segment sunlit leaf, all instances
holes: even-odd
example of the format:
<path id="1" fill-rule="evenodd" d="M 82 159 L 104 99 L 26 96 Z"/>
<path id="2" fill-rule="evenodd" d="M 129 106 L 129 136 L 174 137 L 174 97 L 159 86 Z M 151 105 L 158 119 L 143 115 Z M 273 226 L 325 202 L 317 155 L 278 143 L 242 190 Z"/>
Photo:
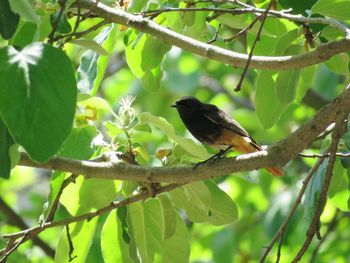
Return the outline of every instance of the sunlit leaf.
<path id="1" fill-rule="evenodd" d="M 40 19 L 40 18 L 36 13 L 34 9 L 34 5 L 33 4 L 34 0 L 9 0 L 9 1 L 11 8 L 12 11 L 18 14 L 22 17 L 27 21 L 35 23 L 39 23 Z"/>
<path id="2" fill-rule="evenodd" d="M 348 11 L 350 8 L 350 2 L 347 0 L 331 0 L 333 1 L 325 0 L 318 0 L 312 7 L 312 13 L 317 14 L 319 14 L 341 20 L 346 20 L 350 19 L 350 15 Z"/>
<path id="3" fill-rule="evenodd" d="M 339 74 L 341 74 L 348 75 L 349 71 L 349 58 L 348 54 L 344 53 L 340 53 L 342 54 L 339 54 L 332 56 L 329 60 L 325 61 L 325 65 L 333 72 Z"/>
<path id="4" fill-rule="evenodd" d="M 328 196 L 333 204 L 338 208 L 343 211 L 347 211 L 346 212 L 350 211 L 350 199 L 349 174 L 349 169 L 347 170 L 343 168 L 341 164 L 339 159 L 337 159 L 337 160 L 334 167 L 333 174 L 328 193 Z"/>
<path id="5" fill-rule="evenodd" d="M 116 210 L 110 212 L 103 227 L 101 235 L 101 248 L 103 257 L 105 262 L 119 262 L 132 263 L 133 261 L 129 258 L 128 251 L 128 244 L 123 240 L 122 235 L 122 230 L 121 223 L 118 219 Z"/>
<path id="6" fill-rule="evenodd" d="M 211 205 L 209 209 L 209 218 L 208 222 L 214 225 L 223 225 L 233 223 L 238 217 L 238 209 L 234 201 L 222 190 L 213 182 L 208 179 L 205 183 L 209 190 L 211 194 L 212 198 Z"/>
<path id="7" fill-rule="evenodd" d="M 167 195 L 166 194 L 162 194 L 157 196 L 160 202 L 161 210 L 162 215 L 164 224 L 162 236 L 162 239 L 165 240 L 170 238 L 175 234 L 176 230 L 176 213 L 173 206 L 170 201 Z"/>
<path id="8" fill-rule="evenodd" d="M 184 138 L 177 135 L 173 126 L 168 122 L 164 118 L 155 116 L 147 112 L 141 114 L 139 118 L 141 122 L 146 123 L 152 126 L 153 125 L 160 129 L 167 135 L 180 145 L 183 148 L 188 152 L 197 157 L 201 159 L 206 159 L 210 157 L 204 146 L 195 143 L 190 139 Z"/>
<path id="9" fill-rule="evenodd" d="M 189 184 L 182 187 L 174 190 L 169 193 L 169 197 L 176 207 L 184 209 L 191 221 L 196 222 L 205 222 L 209 220 L 210 214 L 210 208 L 212 204 L 212 198 L 211 193 L 206 185 L 202 182 L 195 182 L 190 184 Z"/>
<path id="10" fill-rule="evenodd" d="M 74 262 L 83 263 L 87 258 L 92 241 L 96 228 L 98 217 L 96 217 L 88 221 L 87 220 L 78 222 L 79 223 L 73 223 L 69 225 L 70 238 L 70 242 L 72 242 L 74 250 L 71 256 L 73 258 L 74 256 Z M 68 238 L 66 232 L 66 228 L 63 228 L 57 246 L 55 258 L 55 262 L 61 263 L 65 263 L 70 261 L 69 252 L 70 250 Z"/>
<path id="11" fill-rule="evenodd" d="M 147 91 L 155 93 L 156 92 L 160 89 L 161 83 L 160 83 L 162 76 L 162 72 L 160 66 L 146 72 L 145 73 L 142 78 L 142 82 L 143 86 Z"/>

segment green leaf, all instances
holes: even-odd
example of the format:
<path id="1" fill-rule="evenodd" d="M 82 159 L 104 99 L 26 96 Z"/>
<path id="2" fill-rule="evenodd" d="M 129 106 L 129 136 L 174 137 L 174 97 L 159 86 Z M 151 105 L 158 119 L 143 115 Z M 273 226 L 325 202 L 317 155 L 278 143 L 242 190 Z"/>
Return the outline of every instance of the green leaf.
<path id="1" fill-rule="evenodd" d="M 61 17 L 57 27 L 56 32 L 63 34 L 67 34 L 71 32 L 72 30 L 72 28 L 70 24 L 67 19 L 67 17 L 64 13 Z M 50 16 L 50 22 L 52 27 L 53 27 L 57 20 L 60 13 L 60 11 L 57 11 L 56 13 Z"/>
<path id="2" fill-rule="evenodd" d="M 115 117 L 117 116 L 112 109 L 107 101 L 102 98 L 94 96 L 91 96 L 87 94 L 79 94 L 78 97 L 78 103 L 76 103 L 80 106 L 89 107 L 94 109 L 103 111 L 107 112 L 111 114 Z"/>
<path id="3" fill-rule="evenodd" d="M 208 188 L 211 194 L 212 198 L 211 205 L 209 209 L 209 218 L 208 222 L 212 224 L 217 226 L 222 225 L 233 223 L 238 217 L 238 209 L 235 203 L 230 197 L 213 182 L 209 180 L 205 180 L 205 184 Z"/>
<path id="4" fill-rule="evenodd" d="M 307 187 L 306 191 L 305 192 L 305 198 L 303 202 L 304 212 L 304 217 L 307 223 L 311 223 L 312 219 L 317 208 L 317 206 L 320 194 L 322 190 L 322 187 L 324 178 L 328 164 L 328 158 L 325 158 L 322 163 L 318 169 L 313 176 Z"/>
<path id="5" fill-rule="evenodd" d="M 133 73 L 137 78 L 142 78 L 146 72 L 160 65 L 164 58 L 165 53 L 170 50 L 171 46 L 152 36 L 142 33 L 137 33 L 133 30 L 128 36 L 126 41 L 126 45 L 125 52 L 127 62 L 129 67 Z"/>
<path id="6" fill-rule="evenodd" d="M 167 263 L 185 263 L 189 262 L 190 250 L 190 237 L 188 233 L 187 228 L 184 222 L 176 212 L 175 216 L 176 222 L 176 232 L 169 238 L 163 241 L 161 254 L 162 258 L 162 262 Z"/>
<path id="7" fill-rule="evenodd" d="M 135 203 L 129 206 L 128 211 L 128 217 L 130 232 L 137 248 L 138 254 L 141 258 L 142 262 L 155 262 L 154 258 L 155 254 L 160 255 L 162 259 L 158 262 L 177 263 L 188 262 L 189 258 L 189 238 L 185 224 L 181 219 L 178 214 L 175 213 L 174 217 L 176 221 L 176 231 L 172 236 L 164 240 L 163 241 L 162 236 L 164 225 L 164 218 L 162 217 L 160 204 L 158 199 L 150 199 L 142 203 Z"/>
<path id="8" fill-rule="evenodd" d="M 230 228 L 226 228 L 216 233 L 212 240 L 212 245 L 213 257 L 215 262 L 226 263 L 232 263 L 233 261 L 233 249 L 234 245 L 233 240 L 233 232 Z"/>
<path id="9" fill-rule="evenodd" d="M 194 17 L 189 19 L 193 20 L 190 25 L 186 26 L 184 29 L 184 34 L 193 38 L 204 41 L 206 40 L 205 33 L 207 27 L 206 22 L 207 16 L 208 18 L 209 12 L 193 12 Z M 198 8 L 203 8 L 208 7 L 208 3 L 200 3 L 195 6 Z M 186 16 L 192 16 L 191 14 L 187 14 Z M 184 22 L 184 20 L 181 21 Z"/>
<path id="10" fill-rule="evenodd" d="M 93 140 L 98 134 L 98 132 L 94 126 L 89 125 L 85 125 L 73 129 L 68 137 L 65 141 L 59 153 L 59 156 L 82 160 L 88 159 L 94 154 L 95 150 L 93 149 L 91 144 Z"/>
<path id="11" fill-rule="evenodd" d="M 128 12 L 140 12 L 146 5 L 148 1 L 146 0 L 131 0 L 127 7 L 128 8 Z"/>
<path id="12" fill-rule="evenodd" d="M 301 73 L 299 84 L 297 87 L 295 101 L 300 102 L 304 97 L 308 89 L 312 87 L 313 86 L 316 74 L 316 70 L 317 66 L 313 65 L 315 66 L 310 66 L 303 69 Z"/>
<path id="13" fill-rule="evenodd" d="M 133 130 L 140 131 L 144 132 L 151 133 L 152 131 L 151 127 L 147 124 L 143 123 L 140 123 L 136 125 L 133 129 Z"/>
<path id="14" fill-rule="evenodd" d="M 33 42 L 34 42 L 37 29 L 37 25 L 31 22 L 27 22 L 23 24 L 14 36 L 13 38 L 12 45 L 14 46 L 18 46 L 22 48 L 23 48 Z"/>
<path id="15" fill-rule="evenodd" d="M 312 13 L 315 14 L 319 14 L 333 18 L 340 20 L 349 20 L 350 18 L 350 13 L 347 11 L 350 10 L 350 2 L 347 0 L 331 0 L 333 1 L 325 0 L 318 0 L 312 7 Z"/>
<path id="16" fill-rule="evenodd" d="M 337 54 L 331 57 L 329 60 L 325 61 L 325 65 L 329 68 L 328 69 L 335 73 L 339 74 L 343 74 L 347 76 L 349 72 L 349 55 L 345 53 L 340 53 L 342 54 Z"/>
<path id="17" fill-rule="evenodd" d="M 131 228 L 132 237 L 135 242 L 138 251 L 143 263 L 149 263 L 153 262 L 155 251 L 162 251 L 162 238 L 163 220 L 161 215 L 159 201 L 156 199 L 151 199 L 141 203 L 142 202 L 131 204 L 128 208 L 128 217 L 129 225 Z"/>
<path id="18" fill-rule="evenodd" d="M 25 20 L 29 22 L 33 22 L 33 23 L 37 24 L 40 22 L 40 18 L 36 13 L 34 9 L 34 0 L 9 0 L 9 1 L 12 11 L 18 14 Z"/>
<path id="19" fill-rule="evenodd" d="M 334 167 L 333 174 L 329 188 L 328 195 L 328 196 L 333 204 L 338 208 L 343 211 L 346 212 L 350 211 L 350 184 L 349 177 L 350 171 L 349 169 L 347 170 L 343 168 L 339 159 L 338 157 L 336 161 Z"/>
<path id="20" fill-rule="evenodd" d="M 87 39 L 74 39 L 70 41 L 70 43 L 84 47 L 93 51 L 98 55 L 100 56 L 104 56 L 108 55 L 108 53 L 100 44 L 93 40 Z"/>
<path id="21" fill-rule="evenodd" d="M 32 159 L 41 162 L 45 162 L 55 154 L 59 149 L 71 130 L 75 111 L 76 99 L 76 84 L 72 65 L 68 57 L 60 50 L 49 45 L 38 43 L 33 43 L 19 52 L 12 47 L 0 48 L 0 88 L 1 92 L 0 101 L 0 113 L 4 122 L 8 128 L 12 136 L 16 142 L 24 147 Z M 40 143 L 37 142 L 38 138 L 40 138 Z"/>
<path id="22" fill-rule="evenodd" d="M 166 20 L 166 23 L 169 28 L 173 31 L 175 32 L 182 33 L 182 32 L 184 26 L 182 21 L 181 16 L 179 12 L 168 12 L 170 13 L 165 13 L 163 14 Z"/>
<path id="23" fill-rule="evenodd" d="M 161 212 L 164 224 L 162 235 L 162 239 L 165 240 L 170 238 L 175 234 L 176 230 L 176 213 L 173 206 L 170 201 L 170 200 L 166 194 L 161 194 L 157 196 L 157 197 L 160 202 Z"/>
<path id="24" fill-rule="evenodd" d="M 180 16 L 183 24 L 189 27 L 193 25 L 195 21 L 195 18 L 196 12 L 180 12 Z"/>
<path id="25" fill-rule="evenodd" d="M 150 92 L 154 92 L 152 93 L 158 92 L 161 86 L 162 71 L 160 66 L 155 68 L 154 68 L 146 72 L 145 73 L 142 78 L 142 82 L 144 89 Z"/>
<path id="26" fill-rule="evenodd" d="M 148 124 L 152 126 L 153 125 L 162 130 L 163 134 L 164 133 L 171 138 L 189 153 L 196 157 L 200 159 L 206 159 L 210 157 L 210 154 L 209 154 L 204 146 L 195 143 L 190 139 L 184 138 L 177 135 L 173 126 L 165 119 L 164 118 L 155 116 L 150 113 L 146 112 L 145 112 L 140 115 L 139 120 L 140 118 L 140 122 Z"/>
<path id="27" fill-rule="evenodd" d="M 205 222 L 209 221 L 210 213 L 210 208 L 212 204 L 212 198 L 211 193 L 206 185 L 202 182 L 194 182 L 174 190 L 169 193 L 169 197 L 176 207 L 184 209 L 190 220 L 194 222 Z"/>
<path id="28" fill-rule="evenodd" d="M 280 37 L 280 38 L 275 48 L 275 55 L 278 56 L 283 55 L 290 45 L 298 38 L 298 34 L 299 30 L 298 29 L 294 29 L 294 30 L 289 31 Z"/>
<path id="29" fill-rule="evenodd" d="M 327 26 L 323 28 L 320 36 L 325 38 L 329 41 L 335 40 L 339 39 L 343 37 L 344 33 L 338 29 L 335 28 L 330 26 Z"/>
<path id="30" fill-rule="evenodd" d="M 167 44 L 160 39 L 155 37 L 151 35 L 144 34 L 145 40 L 144 45 L 142 51 L 142 57 L 141 66 L 144 71 L 147 71 L 159 66 L 163 60 L 164 58 L 165 53 L 171 49 L 171 45 Z"/>
<path id="31" fill-rule="evenodd" d="M 277 76 L 276 83 L 276 93 L 278 100 L 282 103 L 289 103 L 293 101 L 296 97 L 296 94 L 299 81 L 302 70 L 300 69 L 293 69 L 295 70 L 281 71 L 279 72 Z M 284 55 L 295 55 L 301 52 L 302 48 L 301 46 L 297 45 L 292 45 L 287 48 L 283 54 Z"/>
<path id="32" fill-rule="evenodd" d="M 11 170 L 11 160 L 10 151 L 9 153 L 10 148 L 14 143 L 13 139 L 9 133 L 7 128 L 3 122 L 0 117 L 0 168 L 0 177 L 5 178 L 9 178 Z"/>
<path id="33" fill-rule="evenodd" d="M 296 95 L 298 84 L 300 78 L 301 70 L 299 69 L 295 69 L 297 70 L 293 70 L 283 71 L 279 72 L 276 81 L 276 93 L 278 100 L 282 103 L 289 103 L 293 101 L 296 97 Z"/>
<path id="34" fill-rule="evenodd" d="M 121 128 L 118 127 L 118 125 L 111 121 L 108 121 L 104 123 L 104 127 L 106 128 L 106 131 L 109 137 L 114 138 L 118 136 L 120 134 L 124 132 Z"/>
<path id="35" fill-rule="evenodd" d="M 9 39 L 12 37 L 16 30 L 19 23 L 19 15 L 15 14 L 11 9 L 8 0 L 0 0 L 0 11 L 1 9 L 0 16 L 0 35 L 5 39 Z"/>
<path id="36" fill-rule="evenodd" d="M 118 220 L 117 211 L 114 210 L 110 212 L 103 226 L 101 237 L 101 248 L 103 257 L 105 262 L 117 262 L 130 263 L 134 262 L 129 258 L 128 252 L 129 246 L 123 239 L 122 234 L 123 231 L 120 220 Z"/>
<path id="37" fill-rule="evenodd" d="M 282 103 L 277 99 L 276 92 L 276 86 L 274 81 L 272 77 L 273 72 L 269 71 L 260 71 L 260 72 L 257 78 L 256 87 L 255 101 L 256 105 L 256 113 L 260 122 L 265 129 L 271 128 L 278 120 L 284 111 L 287 106 L 287 103 Z"/>
<path id="38" fill-rule="evenodd" d="M 94 150 L 91 145 L 92 140 L 95 138 L 98 132 L 94 126 L 84 125 L 73 129 L 68 137 L 65 141 L 60 151 L 59 156 L 64 157 L 82 160 L 86 160 L 90 158 L 94 154 Z M 50 211 L 54 201 L 60 189 L 62 184 L 68 173 L 60 172 L 55 171 L 50 181 L 50 191 L 48 199 L 48 207 L 45 211 L 45 215 Z"/>
<path id="39" fill-rule="evenodd" d="M 73 262 L 78 263 L 82 263 L 86 262 L 89 251 L 96 228 L 98 217 L 96 217 L 88 221 L 86 220 L 75 223 L 69 224 L 69 229 L 71 241 L 73 245 L 74 249 L 73 251 L 72 258 L 75 257 Z M 56 249 L 55 262 L 60 263 L 65 263 L 70 262 L 69 255 L 70 250 L 67 236 L 66 232 L 66 228 L 63 228 L 59 239 L 58 244 Z"/>
<path id="40" fill-rule="evenodd" d="M 75 183 L 69 185 L 65 188 L 59 201 L 67 208 L 68 212 L 74 215 L 92 211 L 107 205 L 115 199 L 117 194 L 117 190 L 121 182 L 119 181 L 111 181 L 100 179 L 92 179 L 86 180 L 82 177 L 78 177 Z M 91 143 L 97 133 L 96 128 L 88 125 L 86 125 L 74 129 L 63 146 L 59 156 L 62 156 L 77 159 L 89 159 L 94 153 L 94 149 L 91 148 Z"/>
<path id="41" fill-rule="evenodd" d="M 116 36 L 116 28 L 112 25 L 104 28 L 101 31 L 93 40 L 94 44 L 94 48 L 88 47 L 93 50 L 86 51 L 81 57 L 80 64 L 78 70 L 78 88 L 80 92 L 95 95 L 102 81 L 107 65 L 109 58 L 107 55 L 111 53 L 113 46 L 114 40 Z M 107 56 L 101 56 L 101 54 L 105 55 Z"/>
<path id="42" fill-rule="evenodd" d="M 108 205 L 116 198 L 117 192 L 120 182 L 93 178 L 85 181 L 83 177 L 77 177 L 75 184 L 71 184 L 66 187 L 60 199 L 61 204 L 63 204 L 66 208 L 70 214 L 75 215 L 90 212 Z"/>

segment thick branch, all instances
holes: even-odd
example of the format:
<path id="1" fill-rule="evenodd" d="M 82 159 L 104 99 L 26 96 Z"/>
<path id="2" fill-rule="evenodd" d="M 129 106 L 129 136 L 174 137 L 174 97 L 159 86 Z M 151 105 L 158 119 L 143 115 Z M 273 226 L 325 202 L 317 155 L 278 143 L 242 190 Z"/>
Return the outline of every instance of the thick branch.
<path id="1" fill-rule="evenodd" d="M 22 154 L 19 164 L 21 165 L 48 169 L 59 170 L 82 175 L 86 178 L 97 178 L 115 180 L 123 180 L 143 182 L 154 182 L 179 183 L 192 182 L 216 177 L 236 172 L 256 170 L 263 167 L 282 166 L 299 155 L 301 151 L 309 147 L 319 134 L 323 132 L 330 124 L 334 122 L 340 112 L 348 115 L 350 111 L 350 89 L 348 88 L 340 95 L 316 114 L 314 118 L 302 126 L 287 137 L 265 151 L 242 155 L 231 158 L 223 158 L 219 159 L 214 163 L 200 166 L 195 169 L 191 167 L 149 167 L 132 165 L 123 163 L 107 162 L 82 161 L 63 158 L 55 158 L 46 163 L 41 164 L 31 161 L 26 154 Z"/>
<path id="2" fill-rule="evenodd" d="M 237 67 L 245 67 L 248 57 L 247 55 L 231 51 L 218 47 L 203 43 L 175 32 L 139 15 L 133 15 L 122 10 L 118 9 L 114 9 L 100 3 L 96 7 L 94 2 L 86 0 L 77 1 L 81 7 L 92 10 L 96 15 L 113 23 L 121 24 L 155 36 L 170 44 L 188 51 L 192 53 L 212 59 Z M 319 46 L 314 50 L 310 52 L 293 56 L 270 57 L 262 56 L 253 56 L 250 65 L 251 68 L 262 69 L 283 70 L 300 68 L 320 63 L 327 60 L 334 55 L 337 54 L 350 51 L 350 40 L 346 38 L 345 39 L 324 44 Z"/>

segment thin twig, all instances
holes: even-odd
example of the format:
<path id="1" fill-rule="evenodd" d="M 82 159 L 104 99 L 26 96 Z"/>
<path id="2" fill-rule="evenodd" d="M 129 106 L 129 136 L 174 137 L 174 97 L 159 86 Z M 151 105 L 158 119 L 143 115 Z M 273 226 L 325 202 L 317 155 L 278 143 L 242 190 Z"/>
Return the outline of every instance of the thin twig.
<path id="1" fill-rule="evenodd" d="M 112 8 L 100 3 L 93 11 L 96 16 L 106 19 L 110 22 L 123 25 L 137 30 L 144 33 L 150 34 L 164 41 L 180 48 L 198 55 L 219 61 L 235 67 L 245 67 L 248 55 L 230 51 L 226 49 L 211 45 L 202 42 L 173 31 L 165 27 L 161 26 L 155 22 L 126 12 L 120 9 Z M 342 39 L 319 45 L 313 50 L 309 52 L 297 55 L 287 56 L 253 56 L 250 65 L 251 68 L 262 69 L 282 70 L 300 68 L 320 63 L 339 53 L 350 51 L 350 40 L 346 39 Z M 88 9 L 95 4 L 89 0 L 81 0 L 75 3 L 74 7 L 79 4 L 83 9 Z M 306 22 L 313 23 L 320 22 L 298 15 L 296 20 L 300 19 Z M 320 21 L 330 26 L 329 18 Z M 245 12 L 254 14 L 254 10 L 250 9 Z M 336 21 L 339 24 L 344 28 L 347 27 Z M 273 10 L 269 10 L 271 15 Z M 287 15 L 283 13 L 281 16 Z"/>
<path id="2" fill-rule="evenodd" d="M 276 258 L 276 263 L 279 263 L 281 256 L 281 252 L 283 241 L 284 234 L 283 232 L 280 236 L 280 240 L 279 240 L 277 253 Z"/>
<path id="3" fill-rule="evenodd" d="M 5 263 L 12 252 L 13 253 L 24 241 L 25 243 L 26 238 L 26 234 L 24 234 L 19 241 L 11 243 L 11 246 L 9 246 L 9 250 L 5 253 L 4 254 L 2 258 L 0 259 L 0 263 Z"/>
<path id="4" fill-rule="evenodd" d="M 54 42 L 53 40 L 55 33 L 57 30 L 62 17 L 65 10 L 66 4 L 68 0 L 63 0 L 63 2 L 61 2 L 61 7 L 58 15 L 55 21 L 54 22 L 52 29 L 48 37 L 49 38 L 48 43 L 51 44 Z"/>
<path id="5" fill-rule="evenodd" d="M 68 254 L 69 258 L 69 262 L 73 261 L 76 257 L 77 259 L 77 255 L 76 255 L 72 257 L 74 250 L 73 242 L 72 241 L 69 228 L 69 224 L 68 224 L 65 226 L 67 239 L 69 247 L 69 251 Z"/>
<path id="6" fill-rule="evenodd" d="M 299 153 L 299 156 L 307 158 L 318 158 L 329 157 L 330 155 L 330 153 L 318 154 L 311 154 L 303 153 Z M 345 153 L 339 152 L 335 153 L 335 156 L 340 157 L 350 157 L 350 152 Z"/>
<path id="7" fill-rule="evenodd" d="M 55 213 L 58 207 L 59 201 L 64 189 L 71 183 L 75 182 L 75 181 L 78 176 L 79 175 L 74 174 L 70 174 L 72 175 L 70 176 L 64 180 L 54 200 L 50 210 L 45 221 L 45 222 L 49 222 L 53 221 Z"/>
<path id="8" fill-rule="evenodd" d="M 7 219 L 8 223 L 12 225 L 16 226 L 21 229 L 28 229 L 29 227 L 19 215 L 9 206 L 7 204 L 1 197 L 0 200 L 0 209 Z M 55 254 L 55 251 L 46 243 L 41 239 L 38 237 L 34 237 L 32 240 L 34 244 L 42 249 L 49 257 L 54 258 Z M 3 252 L 0 251 L 1 256 Z"/>
<path id="9" fill-rule="evenodd" d="M 276 233 L 270 242 L 268 246 L 265 247 L 265 250 L 259 262 L 261 263 L 265 262 L 266 258 L 270 252 L 277 240 L 286 232 L 287 228 L 288 225 L 301 201 L 303 196 L 310 181 L 312 177 L 322 163 L 324 159 L 325 158 L 320 158 L 315 164 L 309 172 L 305 179 L 304 180 L 302 186 L 296 199 L 291 209 Z"/>
<path id="10" fill-rule="evenodd" d="M 310 263 L 316 262 L 316 258 L 318 253 L 321 246 L 329 235 L 335 228 L 337 225 L 339 221 L 339 219 L 338 215 L 340 214 L 339 211 L 341 210 L 336 210 L 336 211 L 330 223 L 328 224 L 327 229 L 323 237 L 317 245 L 313 252 L 309 262 Z"/>
<path id="11" fill-rule="evenodd" d="M 222 24 L 219 24 L 219 25 L 212 39 L 208 41 L 207 40 L 207 44 L 210 44 L 216 41 L 218 37 L 219 32 L 221 28 Z"/>
<path id="12" fill-rule="evenodd" d="M 21 237 L 21 240 L 16 244 L 16 248 L 22 243 L 30 239 L 39 234 L 43 231 L 47 229 L 59 226 L 65 226 L 71 223 L 78 222 L 85 220 L 90 220 L 95 217 L 100 215 L 111 211 L 119 207 L 126 206 L 133 203 L 143 200 L 145 200 L 151 197 L 149 193 L 140 193 L 133 196 L 120 201 L 113 202 L 107 206 L 104 207 L 93 212 L 88 213 L 66 219 L 54 222 L 49 222 L 44 224 L 38 225 L 32 228 L 22 231 L 15 233 L 2 235 L 4 236 L 2 237 L 10 240 L 15 240 Z M 163 186 L 155 190 L 157 195 L 158 194 L 170 191 L 180 187 L 185 184 L 168 184 L 170 185 Z M 14 251 L 12 249 L 11 253 Z"/>
<path id="13" fill-rule="evenodd" d="M 231 37 L 227 38 L 224 39 L 224 42 L 229 42 L 241 36 L 242 35 L 247 34 L 248 31 L 251 30 L 256 23 L 258 20 L 259 22 L 260 17 L 255 17 L 255 19 L 247 26 L 238 32 L 238 33 Z"/>
<path id="14" fill-rule="evenodd" d="M 84 36 L 85 35 L 97 30 L 98 29 L 103 26 L 109 23 L 105 20 L 103 20 L 95 25 L 83 31 L 78 32 L 74 32 L 67 34 L 58 36 L 54 38 L 54 41 L 57 41 L 64 38 L 68 38 L 70 39 L 64 42 L 66 43 L 72 39 L 78 39 Z"/>
<path id="15" fill-rule="evenodd" d="M 244 68 L 239 81 L 235 89 L 233 90 L 237 92 L 241 90 L 241 85 L 242 87 L 243 82 L 251 61 L 255 47 L 258 41 L 260 41 L 260 36 L 266 19 L 269 12 L 271 8 L 275 2 L 275 0 L 270 0 L 270 2 L 264 13 L 260 15 L 261 23 L 259 29 L 249 53 L 247 62 Z"/>
<path id="16" fill-rule="evenodd" d="M 317 204 L 316 210 L 312 220 L 306 234 L 306 238 L 303 244 L 295 257 L 292 262 L 294 263 L 299 262 L 308 248 L 312 241 L 315 234 L 317 234 L 317 237 L 320 238 L 319 232 L 320 222 L 320 217 L 322 213 L 327 199 L 327 195 L 329 187 L 333 173 L 333 169 L 336 158 L 336 152 L 341 135 L 345 132 L 344 119 L 348 116 L 343 113 L 338 112 L 339 116 L 337 117 L 336 124 L 334 130 L 332 134 L 332 141 L 331 145 L 329 149 L 330 155 L 328 160 L 328 164 L 323 183 L 322 188 Z"/>

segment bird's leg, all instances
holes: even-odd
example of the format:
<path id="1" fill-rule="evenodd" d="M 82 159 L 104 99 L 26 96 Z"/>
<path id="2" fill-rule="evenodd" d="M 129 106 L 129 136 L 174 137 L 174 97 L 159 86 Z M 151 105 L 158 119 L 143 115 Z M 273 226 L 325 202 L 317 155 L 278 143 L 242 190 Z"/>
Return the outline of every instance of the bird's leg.
<path id="1" fill-rule="evenodd" d="M 194 165 L 194 169 L 198 167 L 200 165 L 205 164 L 224 155 L 225 154 L 232 148 L 232 146 L 228 146 L 226 149 L 222 150 L 221 150 L 217 153 L 206 160 L 199 162 Z"/>

